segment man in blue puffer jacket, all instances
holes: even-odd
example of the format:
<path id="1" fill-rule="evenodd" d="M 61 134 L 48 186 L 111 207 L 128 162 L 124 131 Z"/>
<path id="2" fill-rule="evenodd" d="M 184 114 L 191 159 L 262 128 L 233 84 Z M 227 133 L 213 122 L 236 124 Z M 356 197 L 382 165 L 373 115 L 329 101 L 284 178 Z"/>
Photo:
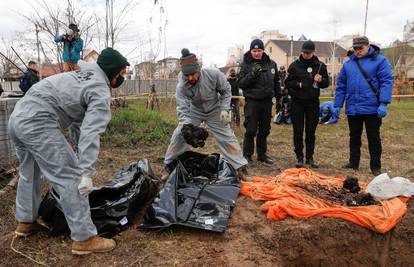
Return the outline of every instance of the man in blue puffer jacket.
<path id="1" fill-rule="evenodd" d="M 345 62 L 339 74 L 337 84 L 334 102 L 334 115 L 339 118 L 340 110 L 346 100 L 346 111 L 350 132 L 350 154 L 349 161 L 343 168 L 359 169 L 361 138 L 364 122 L 366 130 L 370 155 L 370 166 L 372 173 L 376 176 L 381 173 L 381 156 L 382 148 L 380 136 L 380 127 L 383 119 L 387 114 L 387 106 L 391 101 L 393 85 L 392 67 L 386 58 L 380 54 L 379 48 L 374 45 L 370 45 L 368 38 L 364 36 L 354 38 L 353 43 L 354 51 L 349 60 Z"/>

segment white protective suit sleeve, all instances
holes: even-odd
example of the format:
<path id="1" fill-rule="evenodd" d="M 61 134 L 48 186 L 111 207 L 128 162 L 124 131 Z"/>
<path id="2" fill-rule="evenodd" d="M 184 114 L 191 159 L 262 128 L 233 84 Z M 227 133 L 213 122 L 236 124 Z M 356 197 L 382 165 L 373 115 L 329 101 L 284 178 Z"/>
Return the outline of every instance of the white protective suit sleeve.
<path id="1" fill-rule="evenodd" d="M 78 147 L 79 167 L 81 171 L 81 176 L 91 178 L 96 175 L 95 165 L 98 157 L 100 146 L 100 135 L 105 132 L 107 125 L 111 119 L 110 100 L 110 92 L 108 86 L 105 84 L 100 84 L 92 88 L 86 88 L 84 95 L 84 100 L 87 106 L 87 109 L 80 130 L 80 134 Z M 103 90 L 103 87 L 108 88 L 107 90 Z"/>
<path id="2" fill-rule="evenodd" d="M 220 98 L 220 109 L 223 110 L 230 110 L 231 108 L 231 95 L 232 97 L 231 90 L 231 86 L 222 72 L 218 72 L 218 76 L 217 81 L 218 81 L 217 86 L 217 90 L 220 95 L 219 100 Z"/>
<path id="3" fill-rule="evenodd" d="M 179 120 L 179 124 L 186 124 L 191 123 L 190 114 L 190 110 L 191 100 L 184 95 L 182 91 L 184 88 L 180 82 L 179 82 L 177 86 L 176 93 L 176 107 L 177 115 Z"/>

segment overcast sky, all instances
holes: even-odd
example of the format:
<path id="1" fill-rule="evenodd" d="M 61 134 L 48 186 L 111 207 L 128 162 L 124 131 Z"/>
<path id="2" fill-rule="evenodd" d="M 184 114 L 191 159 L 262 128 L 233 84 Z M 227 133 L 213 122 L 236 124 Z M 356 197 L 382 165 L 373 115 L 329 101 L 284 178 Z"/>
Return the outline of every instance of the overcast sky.
<path id="1" fill-rule="evenodd" d="M 252 36 L 266 30 L 277 30 L 296 39 L 302 34 L 313 40 L 324 41 L 332 40 L 335 36 L 336 27 L 336 39 L 346 34 L 363 33 L 366 0 L 315 0 L 311 1 L 299 0 L 282 1 L 278 0 L 252 0 L 248 1 L 226 0 L 210 0 L 206 1 L 186 0 L 163 0 L 166 4 L 166 14 L 168 21 L 168 25 L 166 29 L 167 55 L 179 57 L 181 48 L 186 47 L 202 56 L 207 65 L 216 64 L 221 67 L 226 61 L 228 47 L 241 43 L 247 50 Z M 402 39 L 403 27 L 408 20 L 414 20 L 414 0 L 387 1 L 383 0 L 370 0 L 369 5 L 367 35 L 371 40 L 385 46 L 397 39 Z M 27 27 L 20 16 L 16 14 L 16 10 L 22 13 L 30 13 L 30 6 L 23 0 L 16 0 L 10 1 L 0 0 L 0 36 L 11 37 L 15 31 L 22 31 Z M 157 14 L 153 7 L 154 0 L 140 0 L 140 4 L 132 16 L 141 30 L 145 29 L 151 16 L 156 19 Z M 86 5 L 105 7 L 105 0 L 84 0 Z M 122 49 L 125 54 L 134 47 L 138 40 L 123 44 Z M 134 56 L 134 61 L 139 61 L 140 57 Z M 335 28 L 333 20 L 337 21 Z"/>

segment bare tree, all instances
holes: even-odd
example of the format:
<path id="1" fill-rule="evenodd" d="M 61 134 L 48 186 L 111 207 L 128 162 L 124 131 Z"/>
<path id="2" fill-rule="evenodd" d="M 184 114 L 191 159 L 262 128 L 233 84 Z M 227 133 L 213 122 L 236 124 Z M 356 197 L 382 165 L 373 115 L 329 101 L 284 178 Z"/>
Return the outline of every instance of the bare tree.
<path id="1" fill-rule="evenodd" d="M 130 13 L 134 11 L 138 4 L 135 0 L 126 0 L 122 6 L 114 6 L 114 0 L 106 0 L 104 24 L 105 26 L 105 46 L 114 48 L 116 43 L 118 42 L 120 37 L 123 32 L 131 22 L 131 15 L 129 20 L 128 18 Z M 99 31 L 102 32 L 102 30 Z"/>
<path id="2" fill-rule="evenodd" d="M 10 80 L 15 79 L 19 76 L 21 75 L 22 71 L 24 71 L 24 67 L 22 63 L 20 61 L 17 56 L 13 51 L 11 47 L 12 47 L 16 44 L 16 40 L 9 40 L 3 37 L 1 38 L 0 47 L 0 51 L 3 55 L 0 56 L 0 60 L 1 76 L 4 80 Z"/>
<path id="3" fill-rule="evenodd" d="M 40 32 L 40 41 L 42 44 L 42 50 L 45 58 L 47 54 L 51 54 L 56 60 L 62 69 L 61 55 L 62 49 L 61 45 L 54 42 L 54 37 L 63 32 L 63 33 L 67 31 L 68 24 L 73 23 L 77 24 L 81 30 L 80 34 L 84 40 L 84 47 L 92 42 L 93 34 L 93 28 L 96 23 L 93 16 L 80 7 L 80 0 L 66 0 L 66 7 L 62 6 L 61 2 L 56 1 L 54 2 L 43 0 L 26 1 L 31 7 L 31 14 L 20 14 L 28 21 L 39 28 Z"/>

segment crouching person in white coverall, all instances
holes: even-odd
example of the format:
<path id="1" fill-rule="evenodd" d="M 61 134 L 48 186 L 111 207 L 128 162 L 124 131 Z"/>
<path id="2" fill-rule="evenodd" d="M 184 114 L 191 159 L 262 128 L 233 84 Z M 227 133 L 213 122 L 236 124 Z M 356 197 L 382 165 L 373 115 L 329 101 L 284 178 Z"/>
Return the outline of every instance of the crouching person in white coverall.
<path id="1" fill-rule="evenodd" d="M 215 68 L 200 68 L 197 57 L 184 48 L 181 52 L 183 56 L 180 58 L 181 70 L 178 79 L 178 84 L 176 90 L 176 98 L 177 114 L 179 118 L 179 124 L 175 130 L 165 156 L 166 171 L 172 172 L 171 164 L 179 155 L 186 151 L 188 147 L 181 133 L 182 125 L 190 123 L 197 126 L 205 122 L 214 136 L 224 157 L 237 171 L 240 178 L 247 179 L 247 160 L 243 157 L 241 148 L 237 139 L 229 124 L 231 119 L 230 117 L 231 87 L 224 74 Z"/>
<path id="2" fill-rule="evenodd" d="M 129 64 L 126 59 L 118 51 L 106 47 L 101 53 L 96 63 L 84 63 L 80 66 L 80 70 L 55 75 L 47 78 L 35 84 L 27 94 L 17 103 L 9 121 L 9 134 L 16 146 L 16 153 L 20 163 L 16 203 L 16 217 L 18 224 L 15 232 L 17 236 L 28 236 L 41 228 L 37 223 L 38 211 L 40 203 L 42 182 L 41 175 L 45 177 L 59 196 L 58 201 L 62 208 L 71 233 L 73 254 L 86 254 L 94 252 L 105 252 L 114 249 L 116 245 L 114 240 L 98 237 L 96 228 L 91 219 L 88 193 L 93 189 L 92 178 L 96 173 L 95 168 L 100 146 L 100 136 L 105 130 L 111 118 L 110 102 L 111 98 L 110 86 L 114 88 L 120 86 L 124 79 L 126 68 Z M 72 125 L 80 125 L 76 156 L 63 134 L 63 130 L 68 128 Z"/>

